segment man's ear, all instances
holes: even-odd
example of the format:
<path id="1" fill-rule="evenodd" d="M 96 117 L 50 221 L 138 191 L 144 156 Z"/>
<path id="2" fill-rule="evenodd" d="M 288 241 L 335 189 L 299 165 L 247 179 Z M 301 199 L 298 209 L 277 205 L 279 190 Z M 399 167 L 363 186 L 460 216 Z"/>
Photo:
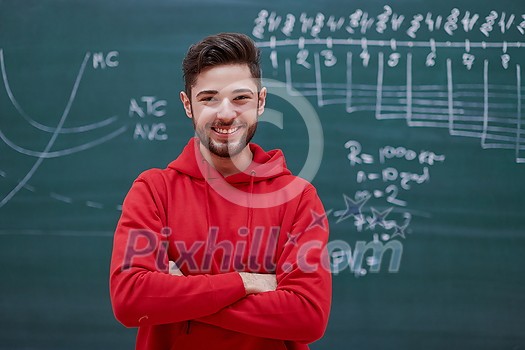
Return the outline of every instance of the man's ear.
<path id="1" fill-rule="evenodd" d="M 259 116 L 263 114 L 266 100 L 267 91 L 266 87 L 262 87 L 262 88 L 259 93 L 258 100 L 258 106 L 257 115 Z"/>
<path id="2" fill-rule="evenodd" d="M 191 119 L 192 118 L 193 118 L 191 105 L 191 101 L 190 99 L 184 91 L 181 91 L 180 94 L 180 98 L 186 113 L 187 117 Z"/>

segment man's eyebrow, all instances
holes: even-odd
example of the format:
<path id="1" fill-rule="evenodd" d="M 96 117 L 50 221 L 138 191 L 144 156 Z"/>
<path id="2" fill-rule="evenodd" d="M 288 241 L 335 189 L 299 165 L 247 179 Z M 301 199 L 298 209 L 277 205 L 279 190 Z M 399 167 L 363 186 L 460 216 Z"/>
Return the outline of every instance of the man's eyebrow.
<path id="1" fill-rule="evenodd" d="M 202 90 L 195 96 L 196 98 L 202 95 L 215 95 L 219 93 L 219 91 L 215 90 Z M 234 93 L 247 93 L 254 94 L 254 93 L 251 89 L 247 88 L 239 88 L 232 91 Z"/>
<path id="2" fill-rule="evenodd" d="M 198 93 L 197 93 L 196 97 L 199 97 L 201 95 L 214 95 L 218 94 L 218 91 L 216 90 L 203 90 Z"/>
<path id="3" fill-rule="evenodd" d="M 254 93 L 251 89 L 247 88 L 241 88 L 233 90 L 233 93 L 247 93 L 254 94 Z"/>

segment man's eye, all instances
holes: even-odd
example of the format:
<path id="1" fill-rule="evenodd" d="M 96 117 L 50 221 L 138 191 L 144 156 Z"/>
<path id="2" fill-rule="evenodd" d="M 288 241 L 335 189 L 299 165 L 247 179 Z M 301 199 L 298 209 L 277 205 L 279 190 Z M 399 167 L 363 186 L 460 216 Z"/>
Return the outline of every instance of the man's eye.
<path id="1" fill-rule="evenodd" d="M 200 101 L 205 102 L 209 102 L 214 100 L 214 97 L 210 97 L 212 96 L 208 97 L 204 97 L 200 99 Z"/>
<path id="2" fill-rule="evenodd" d="M 234 99 L 238 100 L 242 100 L 249 99 L 250 97 L 246 95 L 242 95 L 238 96 Z"/>

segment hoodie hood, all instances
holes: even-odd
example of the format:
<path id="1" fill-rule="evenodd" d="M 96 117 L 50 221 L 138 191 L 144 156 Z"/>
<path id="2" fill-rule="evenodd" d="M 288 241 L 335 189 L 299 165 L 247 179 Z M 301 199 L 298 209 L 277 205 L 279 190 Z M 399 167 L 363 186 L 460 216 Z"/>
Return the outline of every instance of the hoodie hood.
<path id="1" fill-rule="evenodd" d="M 214 207 L 210 187 L 214 187 L 214 192 L 234 203 L 244 206 L 247 212 L 245 227 L 251 230 L 254 213 L 254 205 L 258 202 L 264 206 L 268 199 L 276 197 L 272 194 L 262 194 L 266 201 L 254 200 L 254 189 L 257 183 L 262 183 L 267 180 L 292 174 L 287 168 L 282 150 L 274 150 L 266 152 L 258 145 L 250 143 L 249 147 L 253 154 L 252 162 L 244 171 L 225 177 L 216 170 L 205 160 L 200 151 L 198 138 L 191 138 L 177 159 L 170 163 L 168 167 L 193 178 L 204 181 L 206 220 L 207 226 L 211 228 L 212 213 L 218 210 Z M 249 247 L 251 243 L 251 234 L 247 239 Z M 239 191 L 238 187 L 245 189 Z"/>
<path id="2" fill-rule="evenodd" d="M 266 152 L 259 146 L 250 142 L 249 147 L 253 154 L 252 163 L 244 171 L 223 178 L 230 184 L 254 183 L 285 175 L 292 175 L 286 165 L 284 156 L 281 150 L 276 149 Z M 208 179 L 222 175 L 213 168 L 203 157 L 199 149 L 199 139 L 194 137 L 187 144 L 178 158 L 171 162 L 167 167 L 178 171 L 196 179 Z"/>

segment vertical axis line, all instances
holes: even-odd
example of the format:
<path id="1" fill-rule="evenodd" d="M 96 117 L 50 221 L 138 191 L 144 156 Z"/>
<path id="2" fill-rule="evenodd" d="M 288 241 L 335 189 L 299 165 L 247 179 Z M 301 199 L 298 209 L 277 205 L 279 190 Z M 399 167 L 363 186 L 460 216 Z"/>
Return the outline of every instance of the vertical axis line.
<path id="1" fill-rule="evenodd" d="M 407 88 L 406 95 L 407 100 L 406 113 L 407 123 L 410 127 L 411 126 L 412 118 L 412 54 L 408 52 L 407 57 L 407 65 L 406 90 Z"/>
<path id="2" fill-rule="evenodd" d="M 453 85 L 452 64 L 451 59 L 447 58 L 446 62 L 447 68 L 447 81 L 448 99 L 448 103 L 449 125 L 449 133 L 452 135 L 454 132 L 454 124 L 453 101 Z"/>
<path id="3" fill-rule="evenodd" d="M 384 56 L 383 52 L 379 52 L 378 55 L 378 71 L 377 84 L 376 105 L 376 109 L 375 113 L 376 119 L 381 119 L 381 114 L 382 96 L 383 82 L 384 60 Z"/>
<path id="4" fill-rule="evenodd" d="M 318 107 L 320 107 L 324 106 L 323 94 L 322 89 L 322 83 L 321 76 L 320 61 L 319 54 L 315 53 L 314 57 L 315 65 L 316 88 L 317 96 L 317 101 Z"/>
<path id="5" fill-rule="evenodd" d="M 481 144 L 483 148 L 486 148 L 486 143 L 485 145 L 486 140 L 488 125 L 488 105 L 489 107 L 488 98 L 488 61 L 486 58 L 484 61 L 483 81 L 484 87 L 484 100 L 483 123 L 483 131 L 481 140 Z"/>
<path id="6" fill-rule="evenodd" d="M 516 163 L 525 163 L 525 158 L 520 158 L 521 142 L 521 110 L 522 106 L 521 97 L 521 68 L 519 64 L 516 65 L 517 91 L 517 122 L 516 145 Z"/>
<path id="7" fill-rule="evenodd" d="M 346 79 L 347 77 L 346 92 L 346 111 L 351 113 L 352 109 L 352 52 L 348 51 L 347 54 L 347 74 Z"/>
<path id="8" fill-rule="evenodd" d="M 292 94 L 293 86 L 291 74 L 291 66 L 290 59 L 288 58 L 286 59 L 285 60 L 285 79 L 286 79 L 285 83 L 286 89 L 289 94 Z"/>

